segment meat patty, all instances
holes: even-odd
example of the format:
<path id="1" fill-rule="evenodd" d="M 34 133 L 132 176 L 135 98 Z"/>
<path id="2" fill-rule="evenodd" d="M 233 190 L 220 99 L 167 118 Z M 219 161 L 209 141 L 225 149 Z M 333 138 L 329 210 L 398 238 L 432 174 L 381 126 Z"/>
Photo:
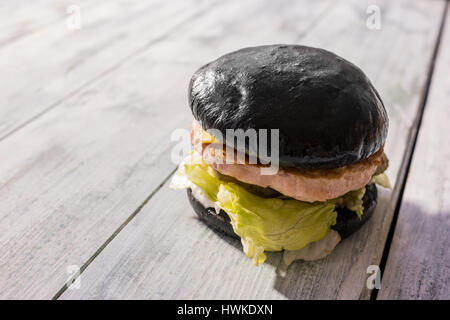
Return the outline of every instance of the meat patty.
<path id="1" fill-rule="evenodd" d="M 383 153 L 383 148 L 381 148 L 375 153 L 365 160 L 342 167 L 330 169 L 309 169 L 279 168 L 278 173 L 274 175 L 261 175 L 260 171 L 262 165 L 258 164 L 225 163 L 226 155 L 224 149 L 221 147 L 208 148 L 207 146 L 216 142 L 214 138 L 204 131 L 198 122 L 194 120 L 191 127 L 191 142 L 195 150 L 201 154 L 203 159 L 210 166 L 225 175 L 231 176 L 246 183 L 257 185 L 261 187 L 269 187 L 277 191 L 286 196 L 307 202 L 324 201 L 339 197 L 350 191 L 361 188 L 368 184 L 371 178 L 382 161 Z"/>

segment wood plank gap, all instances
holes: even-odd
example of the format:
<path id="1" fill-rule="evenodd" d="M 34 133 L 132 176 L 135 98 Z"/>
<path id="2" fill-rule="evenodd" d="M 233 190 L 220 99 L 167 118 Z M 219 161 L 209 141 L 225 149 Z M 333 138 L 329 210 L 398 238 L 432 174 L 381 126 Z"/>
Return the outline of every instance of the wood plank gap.
<path id="1" fill-rule="evenodd" d="M 68 94 L 64 97 L 57 101 L 22 123 L 2 136 L 0 136 L 0 142 L 1 142 L 15 133 L 19 131 L 45 114 L 60 105 L 66 100 L 79 93 L 85 88 L 90 86 L 118 69 L 129 60 L 152 47 L 154 45 L 159 43 L 174 32 L 193 20 L 199 18 L 212 8 L 221 3 L 221 1 L 215 1 L 205 8 L 197 12 L 180 22 L 158 37 L 150 41 L 141 47 L 135 50 L 119 61 L 95 77 L 81 85 Z"/>
<path id="2" fill-rule="evenodd" d="M 389 254 L 390 247 L 392 243 L 398 218 L 400 209 L 407 180 L 415 149 L 417 143 L 418 135 L 421 125 L 432 81 L 437 55 L 438 54 L 446 21 L 449 0 L 447 0 L 442 14 L 440 26 L 432 56 L 429 67 L 429 69 L 422 98 L 416 118 L 410 132 L 410 142 L 405 154 L 403 164 L 398 176 L 398 179 L 402 179 L 399 185 L 399 192 L 391 224 L 379 266 L 382 278 L 386 265 Z M 371 293 L 370 300 L 377 300 L 379 289 L 373 289 Z"/>
<path id="3" fill-rule="evenodd" d="M 128 224 L 130 222 L 134 219 L 145 206 L 173 175 L 177 168 L 176 166 L 165 179 L 153 190 L 135 210 L 113 233 L 97 250 L 82 266 L 79 273 L 77 273 L 56 293 L 52 300 L 56 300 L 67 290 L 70 285 L 76 281 L 76 280 L 86 269 L 94 260 L 108 245 Z"/>

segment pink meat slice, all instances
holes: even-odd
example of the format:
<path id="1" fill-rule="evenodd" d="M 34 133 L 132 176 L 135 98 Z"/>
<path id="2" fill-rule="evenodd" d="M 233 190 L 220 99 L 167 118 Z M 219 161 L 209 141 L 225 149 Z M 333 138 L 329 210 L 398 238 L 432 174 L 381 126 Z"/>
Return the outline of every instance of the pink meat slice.
<path id="1" fill-rule="evenodd" d="M 279 168 L 278 173 L 274 175 L 260 175 L 261 165 L 255 164 L 226 163 L 225 158 L 225 153 L 222 148 L 214 148 L 208 147 L 210 143 L 205 143 L 204 138 L 204 131 L 198 122 L 194 120 L 191 127 L 191 142 L 195 150 L 201 154 L 206 163 L 221 173 L 235 178 L 246 183 L 257 185 L 263 187 L 269 187 L 289 197 L 308 202 L 323 201 L 339 197 L 350 191 L 361 188 L 368 184 L 378 165 L 380 165 L 383 154 L 383 148 L 382 148 L 365 160 L 342 167 L 330 169 L 313 169 L 309 170 L 290 168 Z"/>

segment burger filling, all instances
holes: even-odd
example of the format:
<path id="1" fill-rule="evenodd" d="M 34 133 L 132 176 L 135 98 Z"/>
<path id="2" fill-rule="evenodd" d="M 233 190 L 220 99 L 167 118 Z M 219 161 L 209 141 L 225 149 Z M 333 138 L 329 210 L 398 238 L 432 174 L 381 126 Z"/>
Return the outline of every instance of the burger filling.
<path id="1" fill-rule="evenodd" d="M 232 176 L 225 175 L 215 168 L 205 162 L 204 157 L 194 150 L 180 165 L 171 182 L 171 187 L 178 189 L 190 188 L 194 197 L 206 207 L 214 207 L 217 213 L 221 209 L 227 213 L 230 218 L 234 232 L 241 238 L 244 252 L 257 265 L 265 261 L 266 257 L 265 251 L 276 251 L 285 250 L 290 253 L 290 257 L 300 257 L 304 259 L 310 259 L 312 254 L 320 258 L 331 251 L 340 239 L 330 228 L 336 223 L 337 213 L 336 206 L 346 207 L 360 217 L 363 213 L 363 198 L 365 191 L 365 185 L 360 188 L 349 191 L 335 198 L 322 200 L 301 201 L 281 192 L 270 186 L 253 185 Z M 389 183 L 385 174 L 382 172 L 367 181 L 378 183 L 388 188 Z"/>
<path id="2" fill-rule="evenodd" d="M 310 202 L 321 201 L 325 201 L 339 197 L 353 190 L 362 188 L 369 183 L 377 168 L 387 167 L 387 160 L 382 148 L 365 160 L 342 167 L 333 169 L 318 169 L 304 170 L 292 168 L 279 168 L 278 173 L 274 175 L 260 175 L 261 166 L 256 164 L 226 163 L 226 155 L 223 146 L 215 140 L 216 139 L 204 131 L 198 122 L 194 120 L 191 127 L 191 142 L 195 150 L 200 153 L 207 164 L 219 172 L 224 175 L 230 176 L 240 181 L 265 188 L 268 187 L 286 196 L 302 201 Z M 218 147 L 211 147 L 213 143 Z M 233 155 L 233 159 L 236 159 L 236 155 Z"/>

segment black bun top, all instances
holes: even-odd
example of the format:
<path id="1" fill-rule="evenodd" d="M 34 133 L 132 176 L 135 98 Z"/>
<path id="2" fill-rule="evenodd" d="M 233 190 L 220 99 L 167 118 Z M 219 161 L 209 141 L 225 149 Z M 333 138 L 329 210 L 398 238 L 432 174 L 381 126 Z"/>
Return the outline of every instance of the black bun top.
<path id="1" fill-rule="evenodd" d="M 357 66 L 326 50 L 296 45 L 271 45 L 246 48 L 227 54 L 200 68 L 192 77 L 189 88 L 189 102 L 194 116 L 200 123 L 204 129 L 219 129 L 224 136 L 227 129 L 279 129 L 279 153 L 281 166 L 304 168 L 330 168 L 339 167 L 365 159 L 379 149 L 385 143 L 388 127 L 388 119 L 382 100 L 369 80 Z"/>

